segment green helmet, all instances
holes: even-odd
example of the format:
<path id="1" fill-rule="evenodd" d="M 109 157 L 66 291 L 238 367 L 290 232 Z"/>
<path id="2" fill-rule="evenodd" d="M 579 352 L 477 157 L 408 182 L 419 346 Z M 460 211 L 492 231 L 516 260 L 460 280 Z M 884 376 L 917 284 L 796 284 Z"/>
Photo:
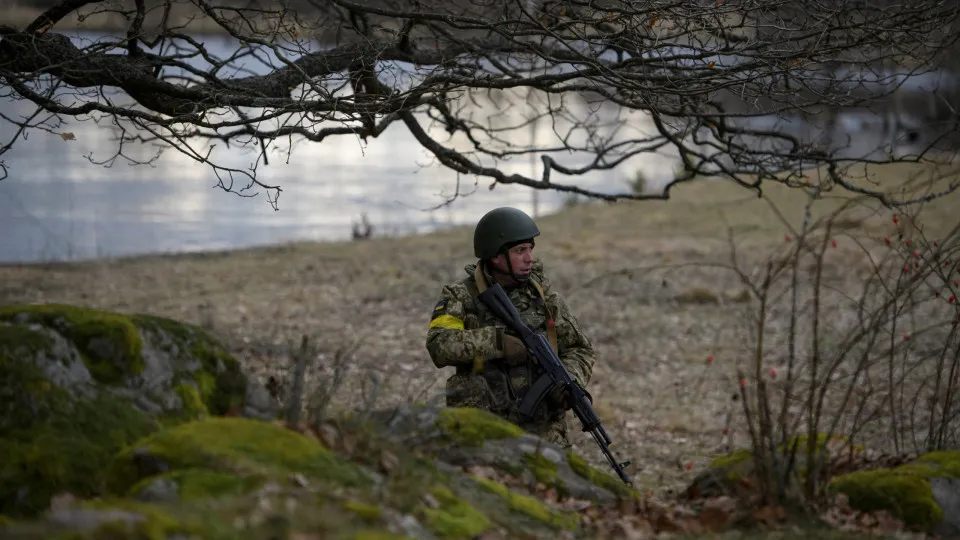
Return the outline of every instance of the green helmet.
<path id="1" fill-rule="evenodd" d="M 524 212 L 515 208 L 507 207 L 501 207 L 487 212 L 479 221 L 474 232 L 474 246 L 475 256 L 481 259 L 494 258 L 501 250 L 506 245 L 532 239 L 541 233 L 533 220 Z"/>

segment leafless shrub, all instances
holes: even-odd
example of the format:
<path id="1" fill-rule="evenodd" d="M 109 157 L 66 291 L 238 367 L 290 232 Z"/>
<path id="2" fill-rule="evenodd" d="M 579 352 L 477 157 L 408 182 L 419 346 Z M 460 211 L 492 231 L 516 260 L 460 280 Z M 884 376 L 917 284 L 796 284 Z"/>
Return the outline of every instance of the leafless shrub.
<path id="1" fill-rule="evenodd" d="M 328 363 L 325 356 L 321 360 L 327 364 L 315 383 L 310 394 L 308 405 L 309 419 L 313 422 L 321 421 L 326 415 L 327 410 L 336 395 L 343 387 L 350 369 L 356 360 L 354 354 L 360 342 L 349 345 L 338 349 Z"/>
<path id="2" fill-rule="evenodd" d="M 299 425 L 303 404 L 303 394 L 306 376 L 306 371 L 308 365 L 317 354 L 311 349 L 309 339 L 307 335 L 303 335 L 299 351 L 291 359 L 291 391 L 287 399 L 285 410 L 285 420 L 289 425 Z"/>
<path id="3" fill-rule="evenodd" d="M 878 452 L 899 456 L 958 446 L 960 373 L 960 222 L 923 224 L 923 205 L 892 211 L 863 198 L 849 199 L 821 217 L 812 216 L 818 204 L 823 204 L 816 191 L 812 191 L 801 223 L 780 248 L 755 267 L 747 264 L 731 233 L 732 268 L 749 289 L 753 300 L 748 309 L 749 347 L 735 370 L 742 411 L 761 487 L 769 499 L 781 502 L 793 496 L 813 500 L 822 495 L 829 476 L 866 459 L 856 445 Z M 882 218 L 888 223 L 885 233 L 836 225 Z M 933 227 L 936 237 L 925 231 Z"/>

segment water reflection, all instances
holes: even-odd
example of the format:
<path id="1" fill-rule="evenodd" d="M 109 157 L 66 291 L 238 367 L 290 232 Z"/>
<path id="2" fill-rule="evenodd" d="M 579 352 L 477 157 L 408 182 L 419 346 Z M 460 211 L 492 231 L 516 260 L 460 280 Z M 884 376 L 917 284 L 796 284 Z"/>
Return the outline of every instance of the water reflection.
<path id="1" fill-rule="evenodd" d="M 269 166 L 258 166 L 258 178 L 265 183 L 283 186 L 276 212 L 268 203 L 262 190 L 253 198 L 239 197 L 216 188 L 217 179 L 211 168 L 171 149 L 152 161 L 157 148 L 125 146 L 124 154 L 138 161 L 151 161 L 148 165 L 135 165 L 119 157 L 107 167 L 90 162 L 109 160 L 118 149 L 108 121 L 66 119 L 58 131 L 74 133 L 76 140 L 64 140 L 56 133 L 34 131 L 2 157 L 11 174 L 0 186 L 0 262 L 76 259 L 146 253 L 224 249 L 299 240 L 338 240 L 350 238 L 352 223 L 365 213 L 378 234 L 420 233 L 451 225 L 472 223 L 493 206 L 512 205 L 531 212 L 551 212 L 561 207 L 567 197 L 555 192 L 538 192 L 536 204 L 531 190 L 507 184 L 488 190 L 489 180 L 460 176 L 436 163 L 399 122 L 389 127 L 381 136 L 366 142 L 347 136 L 329 138 L 321 144 L 298 143 L 289 157 L 279 152 L 271 154 Z M 576 180 L 582 185 L 603 192 L 622 192 L 637 169 L 642 169 L 654 189 L 673 177 L 676 157 L 670 149 L 638 156 L 613 171 L 597 171 Z M 580 120 L 589 111 L 620 139 L 653 133 L 653 125 L 643 113 L 627 113 L 576 98 L 550 104 Z M 533 129 L 519 130 L 520 144 L 552 144 L 565 134 L 563 124 L 539 121 Z M 523 121 L 516 109 L 492 102 L 473 111 L 474 118 L 515 126 Z M 255 162 L 255 153 L 238 151 L 219 143 L 214 153 L 222 165 L 243 169 Z M 538 176 L 541 164 L 524 157 L 499 165 L 504 172 Z M 204 41 L 211 54 L 225 56 L 234 50 L 230 38 L 219 37 Z M 34 112 L 23 103 L 2 101 L 0 111 L 10 117 Z M 10 125 L 0 125 L 0 136 L 5 143 L 15 133 Z M 471 143 L 461 138 L 448 143 L 457 148 L 469 148 Z M 84 32 L 75 38 L 85 44 L 98 35 Z M 430 127 L 429 133 L 447 144 L 439 128 Z M 590 157 L 567 158 L 565 164 L 578 165 Z M 261 74 L 267 68 L 247 63 L 246 67 Z M 194 148 L 204 154 L 207 143 L 201 142 Z M 858 140 L 869 147 L 869 135 Z"/>
<path id="2" fill-rule="evenodd" d="M 305 239 L 349 239 L 353 222 L 366 212 L 376 235 L 424 232 L 451 225 L 471 223 L 492 207 L 509 204 L 533 212 L 533 194 L 526 188 L 501 184 L 493 191 L 486 189 L 490 181 L 461 177 L 441 166 L 397 122 L 379 137 L 365 142 L 353 137 L 331 137 L 321 144 L 299 143 L 289 157 L 273 153 L 269 166 L 259 166 L 258 178 L 265 183 L 283 186 L 277 212 L 268 203 L 262 190 L 253 198 L 238 197 L 214 187 L 218 180 L 210 168 L 177 151 L 168 150 L 149 165 L 136 166 L 120 158 L 107 167 L 90 162 L 110 159 L 116 151 L 115 135 L 105 120 L 98 123 L 67 118 L 59 131 L 74 133 L 75 140 L 64 141 L 58 134 L 34 131 L 3 157 L 11 176 L 0 184 L 0 261 L 65 260 L 155 252 L 190 251 L 241 247 Z M 635 168 L 628 166 L 623 171 L 595 173 L 582 183 L 603 191 L 622 191 Z M 223 164 L 244 169 L 253 163 L 254 153 L 227 150 L 221 142 L 215 152 Z M 562 205 L 566 197 L 556 193 L 538 193 L 538 211 L 552 212 Z M 672 172 L 672 159 L 666 155 L 637 161 L 657 166 L 665 180 Z M 537 174 L 540 165 L 523 158 L 503 168 L 525 174 Z M 6 115 L 29 115 L 33 110 L 22 103 L 3 101 L 0 110 Z M 212 54 L 225 55 L 232 49 L 229 39 L 215 38 L 205 43 Z M 157 149 L 126 147 L 123 153 L 136 160 L 150 161 Z M 539 123 L 536 136 L 541 141 L 553 136 L 550 125 Z M 0 126 L 0 135 L 6 141 L 13 135 L 12 126 Z M 80 34 L 76 40 L 85 43 L 97 37 L 93 34 Z M 492 108 L 477 114 L 499 114 L 505 111 Z M 502 114 L 502 121 L 519 122 L 509 114 Z"/>

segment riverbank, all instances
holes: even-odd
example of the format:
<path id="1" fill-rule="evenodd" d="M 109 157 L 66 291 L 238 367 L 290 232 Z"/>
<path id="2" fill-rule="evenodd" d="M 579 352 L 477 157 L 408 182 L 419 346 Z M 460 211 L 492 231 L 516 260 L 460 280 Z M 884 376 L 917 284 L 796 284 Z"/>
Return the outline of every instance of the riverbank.
<path id="1" fill-rule="evenodd" d="M 750 272 L 762 266 L 768 255 L 785 247 L 794 237 L 801 222 L 805 199 L 800 191 L 770 185 L 763 198 L 729 183 L 711 182 L 682 186 L 670 201 L 582 204 L 539 220 L 542 232 L 536 249 L 554 286 L 563 294 L 597 349 L 599 359 L 590 386 L 600 414 L 623 456 L 634 460 L 633 475 L 647 487 L 680 488 L 726 444 L 745 445 L 744 434 L 734 432 L 732 442 L 722 434 L 739 404 L 729 398 L 737 388 L 733 368 L 748 354 L 750 295 L 736 274 L 715 266 L 731 262 L 729 232 L 733 233 L 740 265 Z M 349 242 L 302 243 L 218 253 L 152 256 L 75 263 L 0 266 L 0 304 L 31 302 L 71 303 L 106 309 L 155 313 L 206 325 L 230 344 L 262 378 L 284 380 L 289 353 L 308 334 L 319 358 L 309 373 L 308 386 L 325 387 L 336 373 L 343 379 L 329 394 L 336 406 L 381 406 L 406 401 L 441 400 L 448 371 L 434 368 L 423 346 L 428 314 L 442 285 L 464 276 L 463 266 L 472 261 L 472 228 L 457 228 L 425 235 Z M 838 246 L 825 258 L 832 274 L 855 276 L 852 270 L 865 260 L 857 241 L 893 234 L 890 211 L 873 212 L 863 206 L 836 233 Z M 928 235 L 955 224 L 956 195 L 924 210 Z M 599 457 L 591 442 L 574 429 L 575 442 L 582 455 Z M 836 206 L 840 200 L 828 200 L 817 206 L 815 217 Z M 903 177 L 904 167 L 883 169 L 890 179 Z"/>

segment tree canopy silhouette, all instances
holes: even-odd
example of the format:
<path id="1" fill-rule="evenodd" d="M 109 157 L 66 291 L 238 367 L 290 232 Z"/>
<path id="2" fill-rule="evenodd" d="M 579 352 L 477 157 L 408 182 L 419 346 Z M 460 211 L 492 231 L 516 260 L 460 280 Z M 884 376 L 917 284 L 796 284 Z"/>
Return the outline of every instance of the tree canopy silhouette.
<path id="1" fill-rule="evenodd" d="M 67 117 L 113 124 L 118 156 L 130 145 L 148 143 L 181 152 L 211 167 L 224 189 L 242 194 L 257 186 L 279 195 L 282 186 L 268 184 L 257 175 L 273 149 L 305 143 L 322 144 L 333 137 L 360 137 L 372 143 L 388 128 L 405 129 L 444 168 L 480 180 L 574 193 L 611 200 L 669 198 L 671 186 L 709 176 L 722 176 L 758 191 L 768 181 L 823 191 L 838 188 L 872 194 L 891 206 L 950 193 L 959 185 L 951 180 L 936 190 L 905 196 L 846 174 L 854 164 L 946 158 L 957 148 L 960 90 L 954 82 L 960 8 L 954 0 L 643 0 L 296 0 L 291 4 L 202 0 L 63 0 L 23 27 L 0 26 L 0 72 L 5 98 L 30 104 L 30 114 L 4 114 L 3 121 L 19 127 L 12 140 L 0 142 L 0 157 L 29 130 L 56 130 L 57 119 Z M 683 164 L 663 191 L 611 193 L 587 188 L 580 180 L 593 172 L 630 167 L 631 159 L 653 152 L 669 152 Z M 844 111 L 870 111 L 882 118 L 890 145 L 860 155 L 850 150 L 851 136 L 837 116 Z M 70 37 L 65 29 L 72 17 L 90 21 L 99 17 L 122 20 L 127 30 L 88 41 Z M 232 168 L 216 160 L 210 145 L 220 142 L 257 152 L 250 168 Z M 211 53 L 197 29 L 225 34 L 235 44 L 224 58 Z M 527 175 L 511 170 L 511 163 L 531 154 L 539 161 L 539 174 Z M 551 138 L 532 141 L 528 134 L 533 123 L 550 126 Z M 801 173 L 812 168 L 823 172 L 815 179 Z M 3 177 L 15 164 L 0 162 Z"/>

